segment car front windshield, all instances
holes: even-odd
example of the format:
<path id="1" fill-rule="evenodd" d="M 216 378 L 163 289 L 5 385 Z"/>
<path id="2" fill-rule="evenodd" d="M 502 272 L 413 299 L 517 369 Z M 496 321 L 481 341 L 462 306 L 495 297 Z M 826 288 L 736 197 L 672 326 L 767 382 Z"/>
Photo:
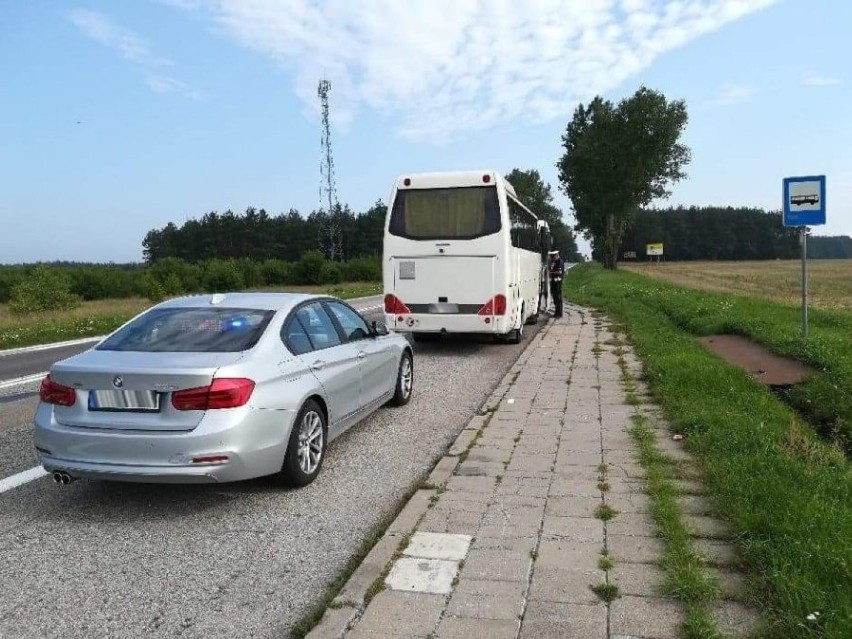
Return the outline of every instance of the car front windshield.
<path id="1" fill-rule="evenodd" d="M 266 310 L 235 308 L 155 308 L 145 313 L 106 339 L 96 349 L 103 351 L 169 352 L 237 352 L 250 349 L 257 343 L 275 312 Z"/>

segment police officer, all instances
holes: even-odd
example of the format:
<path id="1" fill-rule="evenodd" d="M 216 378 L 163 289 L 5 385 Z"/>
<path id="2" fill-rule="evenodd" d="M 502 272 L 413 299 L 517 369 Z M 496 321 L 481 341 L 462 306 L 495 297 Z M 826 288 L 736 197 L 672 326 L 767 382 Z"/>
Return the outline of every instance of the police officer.
<path id="1" fill-rule="evenodd" d="M 555 309 L 554 317 L 558 318 L 562 317 L 563 312 L 562 289 L 562 281 L 564 273 L 564 264 L 559 254 L 559 250 L 551 250 L 549 253 L 550 258 L 549 265 L 549 275 L 551 296 L 553 300 Z"/>

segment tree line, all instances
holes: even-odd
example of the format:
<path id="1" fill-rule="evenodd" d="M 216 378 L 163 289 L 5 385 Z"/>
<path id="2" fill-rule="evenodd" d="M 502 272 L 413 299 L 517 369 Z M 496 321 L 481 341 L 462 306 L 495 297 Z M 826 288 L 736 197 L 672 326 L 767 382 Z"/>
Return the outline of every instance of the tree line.
<path id="1" fill-rule="evenodd" d="M 619 250 L 620 259 L 630 252 L 635 253 L 635 259 L 645 259 L 647 244 L 663 243 L 665 260 L 756 260 L 791 259 L 800 256 L 799 230 L 783 226 L 781 213 L 746 207 L 701 207 L 691 206 L 637 211 L 624 233 Z"/>
<path id="2" fill-rule="evenodd" d="M 378 201 L 364 213 L 356 213 L 347 205 L 338 206 L 331 214 L 325 211 L 314 211 L 304 217 L 295 209 L 273 216 L 264 209 L 248 208 L 242 216 L 229 210 L 222 213 L 210 212 L 198 219 L 192 219 L 179 226 L 172 222 L 162 228 L 149 230 L 142 242 L 145 263 L 152 264 L 166 257 L 175 257 L 191 263 L 212 259 L 234 259 L 248 257 L 257 260 L 279 259 L 290 262 L 297 261 L 308 251 L 319 250 L 331 261 L 347 261 L 359 257 L 381 257 L 387 204 Z M 562 212 L 554 205 L 550 185 L 544 183 L 537 171 L 514 169 L 507 176 L 519 196 L 537 216 L 549 222 L 555 244 L 569 260 L 579 258 L 573 231 L 562 221 Z"/>

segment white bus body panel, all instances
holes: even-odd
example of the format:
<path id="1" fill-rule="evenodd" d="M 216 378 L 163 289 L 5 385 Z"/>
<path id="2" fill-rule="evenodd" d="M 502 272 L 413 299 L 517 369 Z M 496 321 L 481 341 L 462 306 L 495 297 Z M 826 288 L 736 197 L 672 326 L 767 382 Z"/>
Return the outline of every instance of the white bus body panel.
<path id="1" fill-rule="evenodd" d="M 490 175 L 490 184 L 497 189 L 501 216 L 501 231 L 474 239 L 414 240 L 389 234 L 389 223 L 397 191 L 404 188 L 401 177 L 392 192 L 385 226 L 383 264 L 383 294 L 393 294 L 412 311 L 405 314 L 385 314 L 385 321 L 389 328 L 398 332 L 447 333 L 480 333 L 504 335 L 517 328 L 531 316 L 538 313 L 540 286 L 543 266 L 539 254 L 513 247 L 510 236 L 511 223 L 507 212 L 506 189 L 514 190 L 500 175 L 493 171 L 411 174 L 411 188 L 443 188 L 483 186 L 482 175 Z M 504 315 L 477 315 L 478 311 L 498 293 L 506 297 L 506 311 Z"/>

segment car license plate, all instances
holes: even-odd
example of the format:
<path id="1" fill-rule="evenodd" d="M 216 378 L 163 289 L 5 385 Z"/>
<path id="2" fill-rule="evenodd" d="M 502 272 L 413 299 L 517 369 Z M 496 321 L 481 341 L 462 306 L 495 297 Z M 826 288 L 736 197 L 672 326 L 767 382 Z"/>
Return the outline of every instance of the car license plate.
<path id="1" fill-rule="evenodd" d="M 160 408 L 160 402 L 161 394 L 154 391 L 140 390 L 92 390 L 89 394 L 88 406 L 90 411 L 123 412 L 158 412 Z"/>

